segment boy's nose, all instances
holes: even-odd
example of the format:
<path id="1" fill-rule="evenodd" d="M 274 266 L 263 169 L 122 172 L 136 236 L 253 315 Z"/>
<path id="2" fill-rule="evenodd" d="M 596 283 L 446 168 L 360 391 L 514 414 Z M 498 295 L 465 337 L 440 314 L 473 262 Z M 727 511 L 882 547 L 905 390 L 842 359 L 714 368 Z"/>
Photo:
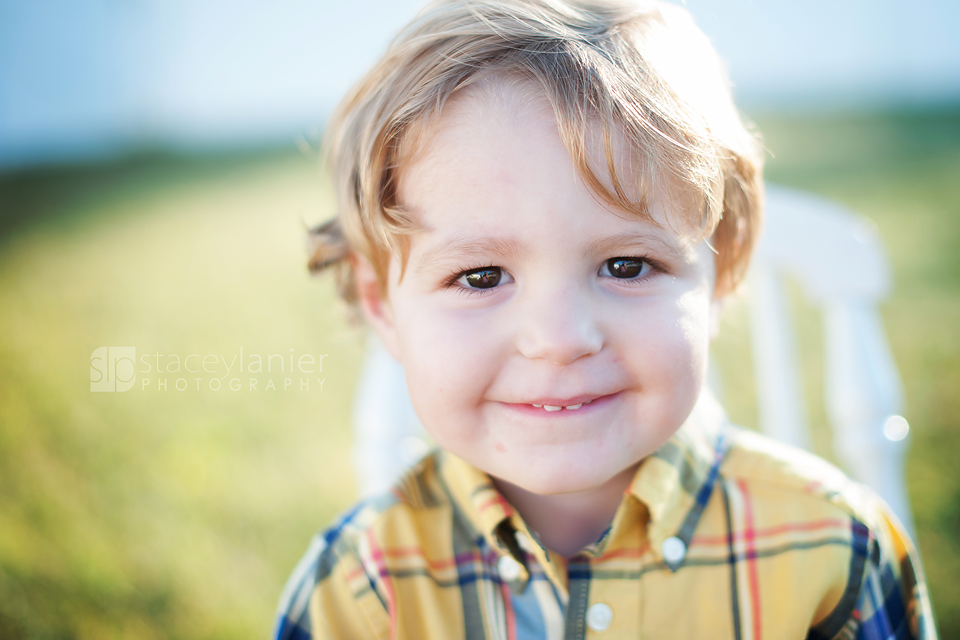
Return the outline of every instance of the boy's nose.
<path id="1" fill-rule="evenodd" d="M 592 310 L 589 299 L 571 290 L 528 300 L 524 310 L 524 319 L 517 336 L 517 347 L 521 354 L 530 359 L 543 359 L 558 365 L 568 365 L 582 357 L 599 352 L 603 345 L 603 335 Z"/>

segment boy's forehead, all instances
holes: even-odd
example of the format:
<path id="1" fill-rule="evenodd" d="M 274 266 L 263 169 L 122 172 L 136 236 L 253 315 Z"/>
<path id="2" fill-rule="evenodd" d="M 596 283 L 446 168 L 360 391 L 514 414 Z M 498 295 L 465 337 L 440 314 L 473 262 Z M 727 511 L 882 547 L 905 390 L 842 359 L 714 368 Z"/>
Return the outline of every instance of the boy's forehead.
<path id="1" fill-rule="evenodd" d="M 557 114 L 546 94 L 532 81 L 513 74 L 493 74 L 482 78 L 456 91 L 434 119 L 415 128 L 417 140 L 403 141 L 408 151 L 397 171 L 398 201 L 421 231 L 442 231 L 444 216 L 432 216 L 429 225 L 423 217 L 422 199 L 436 194 L 438 171 L 448 172 L 450 158 L 476 158 L 481 148 L 494 149 L 494 154 L 481 159 L 489 174 L 510 181 L 515 177 L 505 173 L 507 168 L 500 154 L 504 149 L 499 143 L 509 144 L 513 134 L 522 134 L 534 144 L 549 147 L 554 154 L 562 154 L 569 163 L 569 177 L 586 185 L 594 200 L 616 216 L 629 220 L 641 217 L 608 202 L 587 183 L 564 141 Z M 679 181 L 668 175 L 659 175 L 654 185 L 643 179 L 647 162 L 640 151 L 632 147 L 615 125 L 608 134 L 609 156 L 602 124 L 598 117 L 591 117 L 583 129 L 587 162 L 591 171 L 609 192 L 616 192 L 611 173 L 611 162 L 620 180 L 620 188 L 626 191 L 632 200 L 644 203 L 643 219 L 661 228 L 661 234 L 680 250 L 699 240 L 700 196 L 680 187 Z M 463 176 L 478 181 L 482 176 Z M 427 194 L 421 187 L 432 185 Z M 478 144 L 484 141 L 493 141 L 493 145 Z"/>
<path id="2" fill-rule="evenodd" d="M 530 116 L 541 125 L 538 129 L 544 133 L 554 133 L 556 129 L 556 115 L 546 95 L 530 81 L 510 73 L 484 75 L 459 88 L 450 95 L 439 112 L 419 119 L 409 125 L 401 141 L 397 172 L 401 199 L 404 193 L 404 177 L 412 168 L 422 169 L 432 157 L 451 148 L 460 153 L 466 150 L 469 141 L 496 135 L 490 124 L 503 125 L 515 124 L 521 116 Z"/>

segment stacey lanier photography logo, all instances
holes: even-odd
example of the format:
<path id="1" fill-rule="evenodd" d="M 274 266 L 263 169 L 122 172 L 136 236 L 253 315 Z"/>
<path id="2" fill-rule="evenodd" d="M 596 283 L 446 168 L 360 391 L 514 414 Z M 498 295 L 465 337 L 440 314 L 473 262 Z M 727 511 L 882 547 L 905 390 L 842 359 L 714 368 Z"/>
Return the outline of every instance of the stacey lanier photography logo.
<path id="1" fill-rule="evenodd" d="M 136 379 L 136 347 L 101 347 L 93 351 L 90 358 L 90 392 L 126 392 L 134 386 Z"/>
<path id="2" fill-rule="evenodd" d="M 287 353 L 260 353 L 251 351 L 242 346 L 232 353 L 185 354 L 142 351 L 138 360 L 136 347 L 97 347 L 90 356 L 90 392 L 124 392 L 134 388 L 147 392 L 190 391 L 198 392 L 243 391 L 324 391 L 323 362 L 328 354 L 297 353 L 292 347 Z"/>

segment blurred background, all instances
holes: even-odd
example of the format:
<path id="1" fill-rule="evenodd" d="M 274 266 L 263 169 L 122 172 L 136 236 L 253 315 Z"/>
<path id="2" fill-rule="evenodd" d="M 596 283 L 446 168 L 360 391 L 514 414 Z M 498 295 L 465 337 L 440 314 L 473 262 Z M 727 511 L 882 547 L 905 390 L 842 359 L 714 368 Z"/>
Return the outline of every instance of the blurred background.
<path id="1" fill-rule="evenodd" d="M 326 117 L 352 81 L 382 52 L 392 33 L 416 12 L 419 2 L 404 0 L 356 2 L 219 0 L 3 0 L 0 4 L 0 638 L 262 638 L 269 634 L 280 588 L 312 535 L 357 497 L 349 456 L 351 396 L 365 347 L 362 331 L 348 327 L 329 281 L 306 275 L 304 226 L 329 218 L 335 206 L 316 159 Z M 903 379 L 912 438 L 906 477 L 935 610 L 943 638 L 960 637 L 960 431 L 960 38 L 960 5 L 945 0 L 782 3 L 765 0 L 690 0 L 686 4 L 727 62 L 738 102 L 765 135 L 769 180 L 834 199 L 875 221 L 894 268 L 895 290 L 881 311 Z M 747 426 L 756 425 L 746 312 L 741 301 L 730 304 L 715 348 L 731 417 Z M 793 291 L 815 450 L 833 459 L 823 408 L 819 317 L 798 291 Z M 129 392 L 91 393 L 87 373 L 92 352 L 103 347 L 135 347 L 137 374 Z M 240 349 L 263 356 L 264 371 L 226 372 Z M 304 353 L 314 358 L 313 372 L 289 371 Z M 193 376 L 209 353 L 226 361 Z"/>

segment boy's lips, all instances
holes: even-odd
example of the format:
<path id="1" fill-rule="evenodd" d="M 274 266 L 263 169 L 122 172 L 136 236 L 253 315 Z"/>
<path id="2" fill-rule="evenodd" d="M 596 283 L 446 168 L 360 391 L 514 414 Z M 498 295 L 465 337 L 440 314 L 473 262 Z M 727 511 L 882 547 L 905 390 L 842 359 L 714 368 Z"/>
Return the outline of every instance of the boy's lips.
<path id="1" fill-rule="evenodd" d="M 594 407 L 605 403 L 620 392 L 608 394 L 588 394 L 565 398 L 549 397 L 539 398 L 528 402 L 518 403 L 507 402 L 503 403 L 513 409 L 534 413 L 551 413 L 577 411 L 590 407 Z"/>

